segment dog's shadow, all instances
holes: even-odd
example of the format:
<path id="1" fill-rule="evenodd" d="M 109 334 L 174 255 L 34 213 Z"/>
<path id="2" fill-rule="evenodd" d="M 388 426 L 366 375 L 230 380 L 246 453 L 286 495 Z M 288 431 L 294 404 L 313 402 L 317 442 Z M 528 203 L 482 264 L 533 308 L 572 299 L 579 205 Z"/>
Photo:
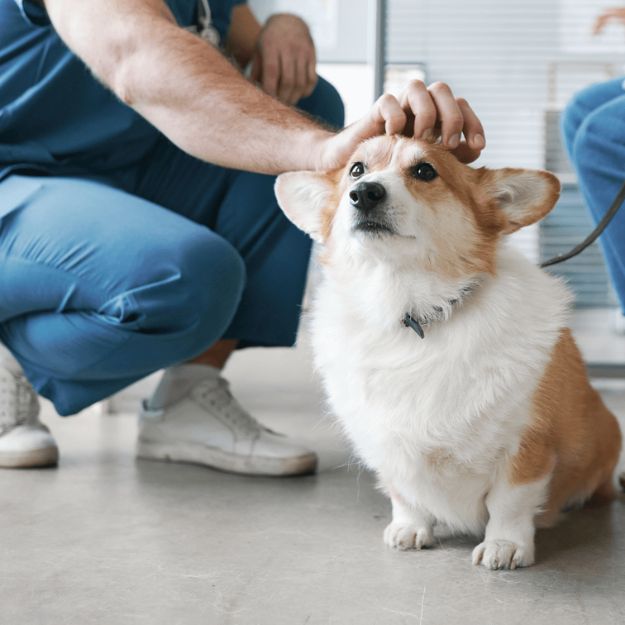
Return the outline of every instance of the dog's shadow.
<path id="1" fill-rule="evenodd" d="M 623 527 L 623 517 L 625 513 L 625 498 L 621 496 L 611 504 L 598 507 L 588 507 L 566 513 L 558 524 L 551 528 L 538 530 L 536 536 L 536 546 L 539 563 L 568 562 L 572 565 L 576 564 L 597 566 L 601 567 L 617 553 L 622 550 L 623 537 L 619 533 L 619 526 Z"/>
<path id="2" fill-rule="evenodd" d="M 551 528 L 536 530 L 536 567 L 546 570 L 563 570 L 578 571 L 581 577 L 594 576 L 601 577 L 611 571 L 616 557 L 619 561 L 625 552 L 625 533 L 620 530 L 625 524 L 625 495 L 621 495 L 611 504 L 598 507 L 589 507 L 565 513 L 557 525 Z M 471 537 L 451 534 L 445 527 L 439 527 L 436 532 L 437 544 L 441 547 L 450 547 L 463 550 L 475 546 L 475 539 Z"/>

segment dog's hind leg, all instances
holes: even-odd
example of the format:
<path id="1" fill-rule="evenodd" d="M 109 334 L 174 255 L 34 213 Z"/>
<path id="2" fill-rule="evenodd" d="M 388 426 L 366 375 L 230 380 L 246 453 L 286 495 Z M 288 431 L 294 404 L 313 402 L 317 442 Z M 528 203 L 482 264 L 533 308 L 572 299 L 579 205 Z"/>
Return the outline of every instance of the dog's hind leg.
<path id="1" fill-rule="evenodd" d="M 561 511 L 586 506 L 594 507 L 610 503 L 616 496 L 613 473 L 619 459 L 621 444 L 621 433 L 617 420 L 605 405 L 596 390 L 587 385 L 586 402 L 582 413 L 576 416 L 578 425 L 573 429 L 564 418 L 555 430 L 558 435 L 559 456 L 550 487 L 550 494 L 548 503 L 537 520 L 537 527 L 549 527 L 555 524 L 561 515 Z M 572 429 L 577 434 L 572 437 Z"/>

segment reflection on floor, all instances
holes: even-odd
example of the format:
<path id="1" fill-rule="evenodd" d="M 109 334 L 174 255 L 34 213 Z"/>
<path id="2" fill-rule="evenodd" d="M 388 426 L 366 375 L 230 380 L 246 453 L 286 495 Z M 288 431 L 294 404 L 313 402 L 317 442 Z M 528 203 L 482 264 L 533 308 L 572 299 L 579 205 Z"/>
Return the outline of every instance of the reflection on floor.
<path id="1" fill-rule="evenodd" d="M 323 460 L 319 476 L 284 480 L 243 478 L 194 467 L 134 461 L 133 448 L 136 426 L 132 415 L 100 416 L 93 410 L 71 419 L 58 419 L 48 406 L 46 420 L 59 439 L 63 458 L 57 470 L 0 473 L 0 622 L 8 624 L 283 625 L 401 625 L 481 625 L 493 623 L 551 625 L 583 623 L 607 625 L 625 623 L 625 500 L 620 500 L 610 507 L 574 513 L 558 528 L 538 533 L 538 565 L 516 572 L 491 572 L 470 566 L 471 538 L 442 540 L 436 548 L 418 553 L 396 553 L 385 549 L 380 537 L 389 517 L 389 505 L 375 489 L 372 476 L 360 470 L 324 411 L 306 349 L 293 350 L 248 351 L 232 362 L 229 373 L 239 397 L 268 425 L 300 438 L 318 450 Z M 625 385 L 614 381 L 602 386 L 604 398 L 625 424 Z M 605 349 L 614 348 L 615 340 L 605 340 Z M 602 340 L 595 337 L 585 351 Z"/>

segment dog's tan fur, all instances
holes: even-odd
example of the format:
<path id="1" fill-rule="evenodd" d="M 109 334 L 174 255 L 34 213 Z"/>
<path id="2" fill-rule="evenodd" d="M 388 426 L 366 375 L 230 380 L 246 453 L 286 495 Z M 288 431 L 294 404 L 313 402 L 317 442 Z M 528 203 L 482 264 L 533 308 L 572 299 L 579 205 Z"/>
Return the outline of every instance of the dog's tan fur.
<path id="1" fill-rule="evenodd" d="M 538 521 L 543 527 L 555 523 L 563 508 L 592 499 L 596 503 L 609 501 L 615 496 L 612 475 L 619 458 L 621 443 L 621 434 L 617 420 L 605 405 L 596 390 L 590 385 L 584 363 L 569 329 L 562 332 L 534 399 L 535 419 L 523 437 L 519 452 L 510 465 L 511 483 L 526 483 L 540 478 L 553 469 L 547 505 Z"/>

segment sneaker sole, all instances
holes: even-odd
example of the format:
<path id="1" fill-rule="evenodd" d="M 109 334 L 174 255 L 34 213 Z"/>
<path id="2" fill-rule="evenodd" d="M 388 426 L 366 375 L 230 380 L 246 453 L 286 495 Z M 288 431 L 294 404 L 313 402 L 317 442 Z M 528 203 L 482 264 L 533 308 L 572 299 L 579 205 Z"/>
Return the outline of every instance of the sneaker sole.
<path id="1" fill-rule="evenodd" d="M 0 468 L 13 469 L 41 468 L 55 466 L 58 464 L 59 456 L 58 448 L 54 446 L 20 452 L 0 452 Z"/>
<path id="2" fill-rule="evenodd" d="M 137 457 L 141 459 L 150 460 L 200 465 L 226 472 L 245 475 L 281 477 L 301 475 L 308 475 L 316 472 L 317 466 L 317 455 L 312 453 L 288 459 L 283 459 L 264 457 L 243 457 L 214 448 L 199 445 L 179 444 L 165 444 L 139 440 L 137 444 Z"/>

